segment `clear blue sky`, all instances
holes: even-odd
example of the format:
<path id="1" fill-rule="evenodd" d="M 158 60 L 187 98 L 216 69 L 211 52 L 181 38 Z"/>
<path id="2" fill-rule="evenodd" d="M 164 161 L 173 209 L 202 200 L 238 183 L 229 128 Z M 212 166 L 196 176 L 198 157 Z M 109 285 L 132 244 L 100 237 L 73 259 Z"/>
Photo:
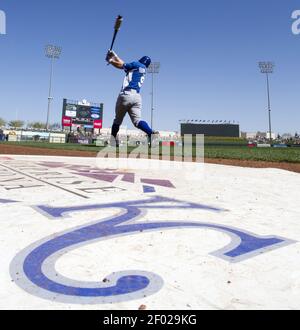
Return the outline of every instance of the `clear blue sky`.
<path id="1" fill-rule="evenodd" d="M 47 108 L 48 84 L 50 64 L 44 53 L 44 47 L 48 42 L 63 46 L 62 58 L 55 63 L 54 96 L 51 117 L 51 122 L 60 122 L 63 97 L 105 103 L 104 126 L 109 127 L 113 118 L 115 101 L 123 81 L 123 72 L 105 65 L 104 58 L 111 41 L 115 17 L 120 13 L 125 19 L 114 50 L 126 61 L 133 61 L 146 54 L 161 62 L 161 72 L 157 77 L 155 84 L 156 109 L 155 116 L 156 130 L 177 130 L 179 119 L 211 119 L 240 121 L 242 131 L 266 130 L 268 126 L 266 106 L 266 92 L 264 76 L 258 72 L 257 62 L 261 60 L 273 60 L 277 65 L 271 80 L 273 123 L 274 130 L 279 133 L 300 131 L 300 36 L 291 34 L 292 11 L 300 8 L 300 0 L 154 0 L 150 1 L 134 0 L 0 0 L 0 9 L 5 11 L 7 19 L 7 36 L 0 35 L 0 116 L 8 120 L 18 118 L 27 121 L 45 121 Z M 149 76 L 142 90 L 144 102 L 143 115 L 146 120 L 150 120 L 151 80 Z"/>

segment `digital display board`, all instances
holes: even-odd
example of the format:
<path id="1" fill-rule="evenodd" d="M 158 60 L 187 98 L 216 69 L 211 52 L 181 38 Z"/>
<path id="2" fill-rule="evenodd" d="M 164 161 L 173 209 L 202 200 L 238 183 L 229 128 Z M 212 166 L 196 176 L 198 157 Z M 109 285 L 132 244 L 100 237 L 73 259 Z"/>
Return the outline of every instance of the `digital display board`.
<path id="1" fill-rule="evenodd" d="M 235 124 L 190 124 L 186 123 L 188 124 L 181 124 L 181 135 L 190 134 L 194 135 L 199 134 L 204 134 L 205 136 L 218 137 L 239 137 L 240 135 L 240 129 L 239 125 Z"/>
<path id="2" fill-rule="evenodd" d="M 63 126 L 69 127 L 70 125 L 64 125 L 67 121 L 67 117 L 71 122 L 71 126 L 74 125 L 80 125 L 86 128 L 95 128 L 102 127 L 103 115 L 103 104 L 95 105 L 82 104 L 78 102 L 70 101 L 64 99 L 63 105 L 62 122 Z M 96 125 L 94 124 L 96 120 Z"/>

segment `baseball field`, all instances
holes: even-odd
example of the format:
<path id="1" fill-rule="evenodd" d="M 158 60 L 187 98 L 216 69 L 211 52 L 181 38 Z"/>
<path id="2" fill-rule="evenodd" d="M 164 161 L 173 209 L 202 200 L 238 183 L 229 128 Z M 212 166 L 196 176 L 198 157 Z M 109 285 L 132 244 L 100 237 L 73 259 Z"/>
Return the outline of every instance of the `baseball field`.
<path id="1" fill-rule="evenodd" d="M 198 326 L 205 323 L 198 310 L 300 310 L 300 126 L 299 96 L 300 10 L 296 1 L 251 0 L 127 1 L 60 1 L 17 1 L 1 0 L 0 6 L 0 87 L 0 310 L 42 310 L 95 311 L 95 321 L 76 313 L 62 316 L 68 330 L 80 317 L 84 328 L 89 330 L 117 325 L 131 328 L 163 325 L 174 326 Z M 39 322 L 34 318 L 9 318 L 7 323 L 11 328 L 15 319 L 24 323 L 63 327 L 61 320 L 52 315 Z M 257 326 L 262 320 L 251 317 L 251 321 Z M 270 327 L 273 316 L 265 320 Z"/>

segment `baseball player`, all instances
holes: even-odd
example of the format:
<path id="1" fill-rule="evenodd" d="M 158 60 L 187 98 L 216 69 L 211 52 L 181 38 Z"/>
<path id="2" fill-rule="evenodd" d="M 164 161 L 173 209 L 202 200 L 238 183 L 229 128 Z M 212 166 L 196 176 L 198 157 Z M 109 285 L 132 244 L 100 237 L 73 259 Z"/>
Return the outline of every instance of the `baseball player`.
<path id="1" fill-rule="evenodd" d="M 122 88 L 116 104 L 116 112 L 111 134 L 114 139 L 110 139 L 118 145 L 118 141 L 117 136 L 121 125 L 126 114 L 128 113 L 134 126 L 146 133 L 148 137 L 149 144 L 151 147 L 152 135 L 158 135 L 159 132 L 152 130 L 147 123 L 141 119 L 142 99 L 140 93 L 141 88 L 145 80 L 146 70 L 151 63 L 151 59 L 147 56 L 142 57 L 139 61 L 136 62 L 126 63 L 116 55 L 114 51 L 109 51 L 106 57 L 106 61 L 111 64 L 116 68 L 125 70 L 126 76 Z"/>

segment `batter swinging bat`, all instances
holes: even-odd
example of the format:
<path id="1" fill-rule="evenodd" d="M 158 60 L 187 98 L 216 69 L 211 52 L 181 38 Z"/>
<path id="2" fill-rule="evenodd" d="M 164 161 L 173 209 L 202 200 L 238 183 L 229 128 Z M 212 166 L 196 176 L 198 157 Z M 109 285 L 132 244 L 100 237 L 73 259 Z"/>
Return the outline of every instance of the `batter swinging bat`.
<path id="1" fill-rule="evenodd" d="M 110 49 L 110 51 L 112 51 L 118 31 L 119 31 L 123 21 L 123 17 L 119 15 L 116 20 L 114 28 L 114 34 L 112 42 Z"/>

